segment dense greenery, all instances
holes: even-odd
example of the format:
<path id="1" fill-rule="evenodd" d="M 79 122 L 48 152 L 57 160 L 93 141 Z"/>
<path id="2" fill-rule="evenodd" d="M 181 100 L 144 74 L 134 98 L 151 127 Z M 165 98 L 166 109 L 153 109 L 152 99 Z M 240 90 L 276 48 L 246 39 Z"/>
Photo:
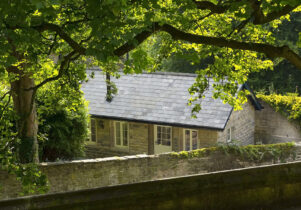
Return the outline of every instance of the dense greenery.
<path id="1" fill-rule="evenodd" d="M 265 145 L 254 145 L 240 146 L 236 144 L 222 144 L 215 147 L 205 148 L 200 149 L 191 151 L 184 151 L 177 153 L 175 152 L 171 154 L 174 155 L 179 156 L 183 158 L 204 157 L 208 156 L 217 152 L 221 152 L 228 155 L 234 155 L 240 159 L 245 160 L 251 161 L 258 162 L 271 159 L 275 161 L 275 162 L 279 161 L 283 162 L 288 159 L 295 159 L 296 155 L 295 146 L 296 145 L 292 142 L 288 143 L 273 144 Z"/>
<path id="2" fill-rule="evenodd" d="M 47 160 L 52 161 L 59 159 L 70 159 L 82 157 L 84 156 L 84 143 L 87 138 L 88 132 L 88 114 L 87 105 L 82 96 L 82 93 L 68 85 L 62 85 L 57 82 L 45 85 L 37 95 L 37 99 L 39 122 L 39 132 L 40 156 L 43 161 Z M 56 92 L 56 95 L 51 93 Z"/>
<path id="3" fill-rule="evenodd" d="M 301 97 L 298 97 L 297 94 L 281 95 L 274 94 L 268 95 L 258 94 L 257 97 L 263 100 L 269 104 L 278 112 L 279 112 L 284 115 L 289 119 L 297 122 L 301 127 Z"/>
<path id="4" fill-rule="evenodd" d="M 291 64 L 285 60 L 277 61 L 273 71 L 263 71 L 251 73 L 248 82 L 252 86 L 253 90 L 263 92 L 266 94 L 270 94 L 275 93 L 280 94 L 293 93 L 297 93 L 301 96 L 301 71 Z M 271 29 L 271 32 L 275 35 L 277 43 L 280 45 L 284 44 L 289 46 L 297 52 L 301 53 L 301 48 L 297 45 L 299 38 L 299 34 L 301 30 L 301 13 L 293 13 L 290 18 L 290 20 L 284 20 L 277 29 Z"/>
<path id="5" fill-rule="evenodd" d="M 82 93 L 73 88 L 69 85 L 62 85 L 57 82 L 49 84 L 43 87 L 37 96 L 37 100 L 40 125 L 38 134 L 40 147 L 40 156 L 42 160 L 73 159 L 71 158 L 80 157 L 84 155 L 84 142 L 87 137 L 88 131 L 88 113 L 86 103 L 83 99 Z M 21 141 L 17 136 L 15 124 L 17 117 L 14 112 L 10 95 L 6 94 L 1 100 L 0 105 L 1 111 L 0 116 L 0 161 L 1 169 L 7 170 L 10 173 L 15 174 L 22 184 L 24 194 L 28 194 L 47 191 L 47 178 L 39 170 L 37 165 L 31 164 L 22 165 L 17 150 Z M 7 89 L 1 86 L 0 92 L 3 96 Z M 51 93 L 56 92 L 56 94 Z"/>

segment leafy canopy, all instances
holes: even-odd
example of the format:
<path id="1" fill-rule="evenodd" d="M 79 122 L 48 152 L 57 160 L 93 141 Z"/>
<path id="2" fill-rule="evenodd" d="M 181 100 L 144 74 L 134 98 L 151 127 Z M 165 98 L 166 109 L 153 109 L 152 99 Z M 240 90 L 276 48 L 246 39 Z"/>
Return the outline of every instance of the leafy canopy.
<path id="1" fill-rule="evenodd" d="M 199 1 L 195 0 L 87 0 L 24 0 L 17 3 L 10 0 L 2 0 L 0 4 L 0 23 L 1 27 L 0 46 L 0 79 L 12 82 L 22 75 L 16 73 L 17 69 L 23 68 L 22 73 L 28 75 L 36 80 L 36 85 L 29 89 L 35 91 L 47 83 L 61 78 L 66 81 L 71 81 L 79 86 L 80 82 L 85 79 L 85 70 L 88 65 L 96 65 L 102 67 L 107 74 L 114 73 L 118 68 L 110 67 L 122 65 L 125 73 L 139 73 L 143 70 L 152 70 L 157 67 L 159 59 L 149 56 L 147 49 L 138 46 L 146 40 L 156 39 L 157 34 L 167 36 L 167 50 L 162 48 L 162 52 L 168 56 L 172 54 L 182 55 L 192 63 L 198 63 L 203 59 L 211 58 L 211 62 L 198 70 L 198 76 L 195 83 L 190 89 L 192 97 L 189 103 L 193 104 L 209 86 L 207 77 L 211 77 L 219 84 L 214 84 L 214 98 L 220 98 L 238 108 L 240 104 L 246 100 L 244 91 L 236 95 L 239 84 L 245 83 L 250 73 L 273 68 L 275 59 L 286 59 L 301 70 L 301 58 L 296 49 L 280 45 L 269 28 L 277 28 L 283 19 L 288 19 L 291 12 L 301 13 L 300 0 L 265 0 L 261 1 L 255 0 L 230 1 L 222 0 Z M 119 58 L 131 51 L 130 58 L 125 61 Z M 194 110 L 196 111 L 200 108 L 197 104 Z"/>

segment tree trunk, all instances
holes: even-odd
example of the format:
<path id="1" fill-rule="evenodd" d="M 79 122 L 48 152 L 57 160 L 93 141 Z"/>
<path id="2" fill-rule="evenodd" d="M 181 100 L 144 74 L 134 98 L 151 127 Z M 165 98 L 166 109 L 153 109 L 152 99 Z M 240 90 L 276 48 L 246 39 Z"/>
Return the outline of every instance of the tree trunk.
<path id="1" fill-rule="evenodd" d="M 31 163 L 29 162 L 37 163 L 39 162 L 38 147 L 37 136 L 38 126 L 37 113 L 34 101 L 34 97 L 35 93 L 33 90 L 25 90 L 34 86 L 34 80 L 27 75 L 22 74 L 24 75 L 20 75 L 19 79 L 11 83 L 11 87 L 13 100 L 14 104 L 14 109 L 18 116 L 17 125 L 18 135 L 21 140 L 21 142 L 18 150 L 20 162 L 25 163 Z"/>

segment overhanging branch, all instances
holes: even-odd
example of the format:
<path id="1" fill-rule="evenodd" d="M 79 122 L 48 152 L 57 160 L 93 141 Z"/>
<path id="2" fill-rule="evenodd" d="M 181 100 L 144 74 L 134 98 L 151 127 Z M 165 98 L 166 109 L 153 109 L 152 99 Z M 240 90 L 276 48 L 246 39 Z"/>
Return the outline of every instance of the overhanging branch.
<path id="1" fill-rule="evenodd" d="M 135 37 L 137 44 L 129 44 L 133 42 L 128 42 L 117 49 L 114 52 L 115 55 L 119 56 L 123 55 L 133 49 L 139 44 L 141 43 L 154 33 L 160 31 L 164 31 L 170 34 L 174 40 L 179 40 L 186 41 L 192 43 L 208 45 L 220 47 L 225 47 L 234 49 L 245 50 L 253 51 L 265 54 L 268 58 L 284 58 L 291 62 L 294 65 L 301 70 L 301 57 L 292 50 L 287 46 L 283 46 L 279 47 L 268 44 L 247 42 L 244 42 L 228 39 L 221 37 L 213 37 L 198 35 L 181 31 L 171 25 L 167 24 L 160 25 L 159 23 L 155 22 L 151 28 L 153 30 L 148 29 L 139 33 Z"/>
<path id="2" fill-rule="evenodd" d="M 267 57 L 272 58 L 285 58 L 301 70 L 301 57 L 292 50 L 287 46 L 277 47 L 269 44 L 257 43 L 250 43 L 233 40 L 220 37 L 212 37 L 199 35 L 188 33 L 181 31 L 170 25 L 165 24 L 161 27 L 161 31 L 165 31 L 171 35 L 173 39 L 178 40 L 189 41 L 187 42 L 193 43 L 209 45 L 221 47 L 226 47 L 234 49 L 246 50 L 253 51 L 261 53 L 264 53 Z"/>
<path id="3" fill-rule="evenodd" d="M 213 37 L 198 35 L 181 31 L 174 27 L 168 24 L 161 25 L 157 22 L 154 22 L 153 24 L 141 32 L 137 34 L 134 38 L 113 51 L 113 54 L 119 57 L 134 49 L 151 35 L 159 31 L 164 31 L 170 34 L 174 40 L 181 40 L 193 43 L 209 45 L 221 47 L 226 47 L 234 49 L 246 50 L 264 53 L 267 57 L 272 58 L 285 58 L 298 68 L 301 69 L 301 57 L 292 50 L 287 46 L 277 47 L 269 44 L 246 42 L 244 42 L 228 39 L 221 37 Z M 57 32 L 60 36 L 63 39 L 72 47 L 74 51 L 80 55 L 84 55 L 86 53 L 86 49 L 76 42 L 58 26 L 51 24 L 43 24 L 43 26 L 40 26 L 40 30 L 52 30 Z"/>

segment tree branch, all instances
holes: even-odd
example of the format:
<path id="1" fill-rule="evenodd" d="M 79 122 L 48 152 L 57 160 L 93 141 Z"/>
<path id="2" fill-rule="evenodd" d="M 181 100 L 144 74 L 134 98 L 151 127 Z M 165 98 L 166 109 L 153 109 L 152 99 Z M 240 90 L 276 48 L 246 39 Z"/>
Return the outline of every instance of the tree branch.
<path id="1" fill-rule="evenodd" d="M 193 43 L 209 45 L 221 47 L 226 47 L 234 49 L 246 50 L 259 52 L 260 53 L 264 53 L 267 57 L 271 58 L 275 58 L 279 57 L 287 59 L 289 61 L 301 70 L 301 57 L 293 51 L 287 46 L 277 47 L 269 44 L 257 43 L 240 42 L 240 41 L 233 40 L 220 37 L 211 37 L 193 34 L 184 32 L 179 30 L 168 24 L 164 24 L 161 28 L 161 31 L 165 31 L 171 35 L 173 39 L 178 40 L 189 41 L 187 42 Z"/>
<path id="2" fill-rule="evenodd" d="M 58 79 L 64 74 L 65 68 L 70 62 L 71 61 L 76 59 L 81 55 L 79 54 L 73 58 L 71 57 L 73 56 L 78 52 L 74 51 L 73 51 L 68 54 L 69 55 L 64 56 L 64 57 L 60 65 L 59 73 L 55 76 L 47 78 L 37 85 L 36 86 L 25 89 L 26 91 L 35 90 L 36 90 L 47 83 Z"/>
<path id="3" fill-rule="evenodd" d="M 253 24 L 255 25 L 259 25 L 267 23 L 279 18 L 282 16 L 289 14 L 290 12 L 296 8 L 301 5 L 300 3 L 294 6 L 288 5 L 284 6 L 281 10 L 275 11 L 272 12 L 265 15 L 264 14 L 261 7 L 261 1 L 255 0 L 251 0 L 251 6 L 254 12 L 253 11 L 254 19 Z"/>
<path id="4" fill-rule="evenodd" d="M 155 22 L 145 30 L 136 35 L 132 40 L 126 43 L 120 47 L 113 51 L 114 55 L 118 56 L 119 57 L 134 49 L 145 40 L 154 33 L 160 30 L 162 28 L 160 27 L 158 22 Z M 133 40 L 136 40 L 136 42 L 133 42 Z"/>
<path id="5" fill-rule="evenodd" d="M 143 31 L 137 34 L 134 38 L 113 51 L 113 54 L 119 57 L 123 55 L 132 50 L 154 33 L 158 31 L 164 31 L 168 33 L 176 40 L 180 40 L 187 41 L 193 43 L 209 45 L 221 47 L 228 47 L 234 49 L 246 50 L 255 51 L 260 53 L 264 53 L 267 57 L 274 58 L 280 57 L 286 59 L 296 66 L 297 68 L 301 69 L 301 60 L 300 56 L 293 51 L 287 46 L 277 47 L 272 45 L 259 43 L 250 43 L 227 39 L 220 37 L 212 37 L 193 34 L 184 32 L 177 29 L 172 26 L 167 24 L 161 25 L 157 22 L 155 22 Z M 36 27 L 39 30 L 51 30 L 57 32 L 60 36 L 63 39 L 74 49 L 73 53 L 77 52 L 80 55 L 85 55 L 86 49 L 72 39 L 68 34 L 63 31 L 63 29 L 56 25 L 48 23 L 43 24 L 43 25 Z M 280 12 L 267 15 L 264 19 L 261 19 L 261 21 L 267 21 L 273 17 L 277 17 L 283 10 L 280 11 Z M 254 9 L 258 8 L 257 9 L 255 16 L 260 16 L 260 5 L 256 4 Z M 47 78 L 45 82 L 51 81 L 56 79 L 51 78 Z M 284 11 L 287 12 L 291 10 L 287 9 Z"/>
<path id="6" fill-rule="evenodd" d="M 11 90 L 10 90 L 5 93 L 4 94 L 0 99 L 1 102 L 7 95 L 11 94 Z"/>
<path id="7" fill-rule="evenodd" d="M 5 110 L 6 110 L 9 105 L 11 98 L 11 91 L 9 91 L 5 94 L 4 95 L 1 100 L 3 100 L 6 95 L 8 94 L 9 96 L 8 100 L 1 111 L 0 117 L 0 121 L 1 121 L 4 115 Z"/>
<path id="8" fill-rule="evenodd" d="M 249 0 L 250 4 L 254 12 L 252 15 L 254 15 L 254 19 L 253 23 L 256 25 L 259 25 L 267 23 L 283 16 L 290 13 L 290 12 L 296 8 L 301 5 L 300 3 L 294 6 L 288 5 L 284 6 L 281 10 L 277 11 L 274 11 L 268 14 L 264 15 L 264 14 L 260 6 L 261 6 L 261 1 L 257 0 Z M 215 4 L 209 1 L 199 1 L 193 0 L 193 1 L 198 9 L 203 10 L 210 10 L 212 14 L 220 14 L 224 13 L 231 7 L 231 3 L 239 2 L 239 0 L 234 0 L 226 4 Z"/>
<path id="9" fill-rule="evenodd" d="M 268 57 L 273 59 L 278 57 L 287 59 L 289 61 L 294 65 L 301 70 L 301 57 L 292 50 L 287 46 L 283 46 L 279 47 L 268 44 L 258 43 L 244 42 L 228 39 L 221 37 L 212 37 L 187 33 L 177 29 L 169 24 L 165 24 L 160 26 L 159 23 L 155 22 L 152 27 L 150 27 L 144 31 L 141 32 L 133 38 L 137 40 L 137 44 L 133 44 L 133 42 L 128 42 L 115 50 L 114 53 L 115 55 L 119 56 L 123 55 L 133 49 L 139 44 L 141 43 L 154 33 L 160 31 L 164 31 L 170 34 L 174 40 L 179 40 L 186 41 L 192 43 L 202 44 L 215 46 L 220 47 L 226 47 L 234 49 L 246 50 L 253 51 L 265 54 Z"/>
<path id="10" fill-rule="evenodd" d="M 38 26 L 34 26 L 33 28 L 41 32 L 47 30 L 53 31 L 57 33 L 62 39 L 68 43 L 70 47 L 78 53 L 82 55 L 84 55 L 86 51 L 86 49 L 79 44 L 68 35 L 62 28 L 57 25 L 50 23 L 43 23 L 43 24 Z"/>
<path id="11" fill-rule="evenodd" d="M 209 1 L 199 1 L 193 0 L 196 5 L 197 8 L 203 10 L 209 10 L 212 12 L 210 13 L 220 14 L 224 13 L 229 7 L 230 6 L 218 5 L 217 5 Z"/>

